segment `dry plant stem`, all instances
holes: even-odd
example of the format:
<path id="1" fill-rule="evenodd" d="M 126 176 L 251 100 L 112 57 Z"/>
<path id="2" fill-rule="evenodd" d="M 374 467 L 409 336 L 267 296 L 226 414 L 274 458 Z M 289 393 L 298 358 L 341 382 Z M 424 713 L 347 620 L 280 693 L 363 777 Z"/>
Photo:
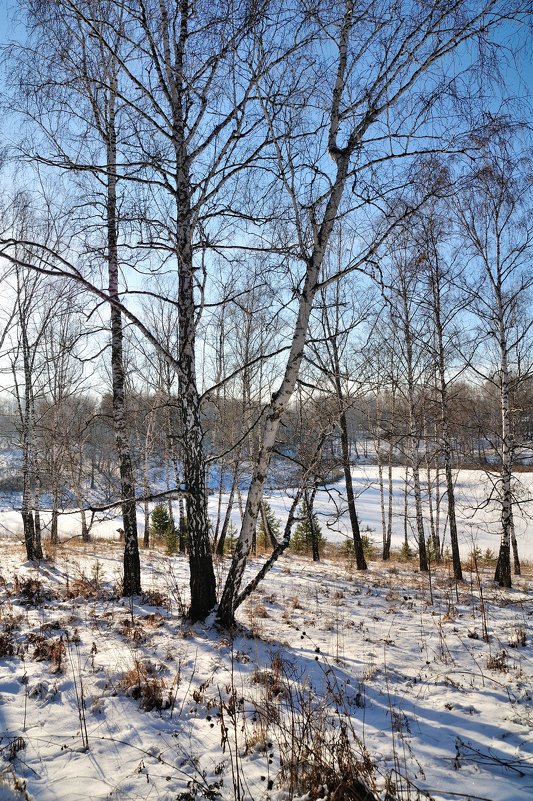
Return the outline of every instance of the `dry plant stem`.
<path id="1" fill-rule="evenodd" d="M 426 552 L 427 560 L 428 581 L 430 594 L 430 599 L 431 605 L 434 605 L 433 589 L 432 580 L 432 568 L 430 552 L 431 550 L 429 547 Z"/>
<path id="2" fill-rule="evenodd" d="M 72 672 L 79 719 L 82 742 L 82 746 L 85 751 L 89 751 L 89 742 L 86 722 L 84 688 L 81 667 L 81 663 L 78 644 L 74 643 L 77 655 L 77 663 L 75 666 L 71 648 L 72 642 L 67 632 L 65 635 Z"/>
<path id="3" fill-rule="evenodd" d="M 482 624 L 482 637 L 484 641 L 488 643 L 490 640 L 487 623 L 486 607 L 484 601 L 483 592 L 477 557 L 476 549 L 474 548 L 472 553 L 474 566 L 480 598 L 480 609 Z"/>

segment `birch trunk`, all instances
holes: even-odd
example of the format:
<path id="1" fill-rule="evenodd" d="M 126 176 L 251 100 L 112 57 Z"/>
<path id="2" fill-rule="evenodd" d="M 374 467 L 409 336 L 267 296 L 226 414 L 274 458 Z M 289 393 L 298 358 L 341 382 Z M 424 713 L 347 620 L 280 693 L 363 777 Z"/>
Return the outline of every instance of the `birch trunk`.
<path id="1" fill-rule="evenodd" d="M 315 257 L 308 269 L 300 299 L 298 318 L 293 334 L 291 348 L 284 375 L 279 389 L 272 397 L 266 412 L 262 445 L 255 465 L 244 511 L 240 534 L 227 577 L 218 612 L 218 619 L 223 626 L 233 626 L 236 605 L 248 556 L 252 545 L 258 515 L 262 499 L 264 485 L 276 440 L 281 417 L 294 391 L 300 366 L 303 356 L 307 332 L 321 260 Z"/>
<path id="2" fill-rule="evenodd" d="M 80 512 L 80 521 L 82 542 L 86 543 L 91 541 L 90 529 L 87 523 L 86 513 L 84 508 L 82 483 L 83 479 L 83 460 L 81 452 L 80 454 L 76 471 L 75 481 L 76 487 L 76 499 Z M 91 479 L 93 482 L 94 456 L 91 461 Z"/>
<path id="3" fill-rule="evenodd" d="M 501 445 L 502 449 L 501 460 L 501 537 L 499 554 L 495 574 L 495 579 L 501 586 L 509 588 L 512 586 L 511 573 L 511 540 L 514 528 L 512 501 L 512 472 L 514 444 L 511 423 L 511 413 L 509 393 L 509 373 L 507 355 L 506 335 L 504 329 L 501 293 L 501 287 L 497 286 L 497 301 L 499 313 L 500 374 Z"/>
<path id="4" fill-rule="evenodd" d="M 380 441 L 378 438 L 376 445 L 377 449 L 378 469 L 378 477 L 380 496 L 380 510 L 382 529 L 382 557 L 383 561 L 387 561 L 390 557 L 390 541 L 387 540 L 386 515 L 385 506 L 385 492 L 383 474 L 383 465 L 379 450 Z"/>
<path id="5" fill-rule="evenodd" d="M 440 449 L 443 454 L 450 535 L 450 539 L 454 577 L 457 582 L 463 580 L 458 540 L 458 535 L 455 504 L 455 488 L 453 474 L 452 451 L 449 418 L 449 409 L 448 386 L 446 375 L 444 338 L 444 328 L 442 320 L 441 285 L 440 265 L 435 262 L 430 276 L 432 296 L 433 320 L 436 338 L 439 404 L 440 426 Z"/>
<path id="6" fill-rule="evenodd" d="M 20 273 L 17 269 L 18 299 L 19 318 L 21 337 L 21 344 L 23 361 L 24 393 L 23 399 L 17 394 L 22 425 L 22 451 L 23 487 L 21 512 L 27 559 L 31 561 L 43 559 L 40 532 L 40 525 L 37 529 L 34 511 L 36 490 L 35 423 L 35 408 L 33 392 L 32 361 L 31 349 L 28 334 L 26 311 L 25 305 L 22 300 L 22 291 Z"/>
<path id="7" fill-rule="evenodd" d="M 313 514 L 314 502 L 317 490 L 316 484 L 312 487 L 311 495 L 305 494 L 308 523 L 311 538 L 312 556 L 314 562 L 320 561 L 320 555 L 318 538 L 317 534 L 316 525 Z"/>
<path id="8" fill-rule="evenodd" d="M 42 529 L 40 513 L 41 491 L 41 483 L 38 471 L 35 471 L 35 482 L 33 503 L 34 521 L 34 550 L 36 559 L 40 560 L 44 558 L 42 548 Z"/>
<path id="9" fill-rule="evenodd" d="M 393 381 L 391 396 L 391 424 L 389 434 L 387 466 L 388 497 L 387 510 L 387 541 L 390 554 L 390 549 L 392 534 L 393 508 L 393 469 L 392 471 L 394 451 L 392 432 L 392 425 L 394 421 L 396 410 L 396 396 L 397 388 L 396 381 Z"/>
<path id="10" fill-rule="evenodd" d="M 225 584 L 218 611 L 218 621 L 225 626 L 233 626 L 234 614 L 245 568 L 252 543 L 268 470 L 276 440 L 281 418 L 294 392 L 304 352 L 309 322 L 315 296 L 318 289 L 318 281 L 326 250 L 337 215 L 346 180 L 350 151 L 335 152 L 337 177 L 328 201 L 321 226 L 315 233 L 315 243 L 312 254 L 307 261 L 307 268 L 300 295 L 297 319 L 293 332 L 290 350 L 281 384 L 273 395 L 265 413 L 263 436 L 248 493 L 240 534 Z"/>
<path id="11" fill-rule="evenodd" d="M 193 260 L 193 243 L 194 222 L 191 203 L 190 161 L 186 144 L 185 104 L 189 89 L 185 82 L 186 49 L 189 36 L 189 25 L 191 10 L 189 0 L 179 0 L 179 28 L 174 31 L 175 41 L 171 41 L 172 26 L 165 3 L 160 3 L 162 41 L 165 76 L 172 116 L 171 129 L 174 159 L 175 240 L 174 244 L 178 277 L 178 320 L 179 406 L 183 444 L 183 473 L 186 490 L 185 500 L 189 546 L 190 583 L 191 601 L 189 616 L 192 620 L 203 620 L 216 605 L 216 587 L 209 531 L 205 477 L 205 465 L 199 391 L 197 385 L 195 349 L 198 311 L 195 301 L 195 272 Z"/>
<path id="12" fill-rule="evenodd" d="M 125 380 L 123 350 L 123 332 L 121 312 L 117 305 L 111 302 L 111 353 L 112 401 L 115 442 L 119 465 L 121 492 L 121 502 L 124 536 L 124 569 L 123 592 L 125 596 L 140 594 L 141 588 L 140 558 L 138 545 L 134 477 L 125 411 Z M 115 125 L 115 98 L 111 87 L 108 99 L 108 123 L 106 132 L 107 170 L 106 224 L 107 228 L 107 259 L 109 286 L 109 298 L 119 302 L 118 226 L 117 207 L 117 145 Z"/>
<path id="13" fill-rule="evenodd" d="M 511 542 L 513 554 L 513 563 L 514 571 L 515 575 L 521 575 L 521 566 L 518 551 L 518 547 L 516 537 L 514 523 L 513 512 L 511 509 Z"/>
<path id="14" fill-rule="evenodd" d="M 339 146 L 339 129 L 341 121 L 341 109 L 348 67 L 348 47 L 351 27 L 353 23 L 353 0 L 347 0 L 344 16 L 339 34 L 337 71 L 332 92 L 328 136 L 328 152 L 335 165 L 335 176 L 330 188 L 320 222 L 312 220 L 313 244 L 310 253 L 304 245 L 306 239 L 299 211 L 299 200 L 292 185 L 285 183 L 292 205 L 296 212 L 296 225 L 301 248 L 300 257 L 305 261 L 306 269 L 299 294 L 298 312 L 284 373 L 279 388 L 273 395 L 264 415 L 263 435 L 249 490 L 240 533 L 226 581 L 218 610 L 218 621 L 225 626 L 232 626 L 243 576 L 254 535 L 266 478 L 276 440 L 281 418 L 294 392 L 303 356 L 314 298 L 319 288 L 319 278 L 330 239 L 338 214 L 347 179 L 351 158 L 376 116 L 375 107 L 369 108 L 363 118 L 351 132 L 344 147 Z M 278 149 L 278 161 L 283 174 L 285 170 L 283 153 Z"/>
<path id="15" fill-rule="evenodd" d="M 224 555 L 224 546 L 226 537 L 230 526 L 231 518 L 231 513 L 233 508 L 236 490 L 238 485 L 239 469 L 238 458 L 235 461 L 229 497 L 220 533 L 216 547 L 216 554 L 220 556 Z"/>
<path id="16" fill-rule="evenodd" d="M 402 308 L 402 323 L 405 346 L 407 377 L 408 423 L 408 453 L 413 479 L 413 489 L 415 504 L 415 513 L 419 555 L 419 569 L 424 572 L 428 571 L 428 565 L 423 516 L 420 473 L 420 460 L 419 437 L 417 432 L 416 405 L 414 370 L 413 333 L 411 326 L 406 276 L 400 276 L 402 282 L 401 286 Z"/>

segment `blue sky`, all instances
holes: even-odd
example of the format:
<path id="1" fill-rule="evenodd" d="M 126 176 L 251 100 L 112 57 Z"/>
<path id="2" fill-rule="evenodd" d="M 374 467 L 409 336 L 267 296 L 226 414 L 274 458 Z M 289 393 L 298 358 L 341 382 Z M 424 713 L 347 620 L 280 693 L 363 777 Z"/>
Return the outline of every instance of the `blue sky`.
<path id="1" fill-rule="evenodd" d="M 17 5 L 16 0 L 0 0 L 0 43 L 4 44 L 12 38 L 16 38 L 17 34 L 20 34 L 20 28 L 17 32 L 16 19 L 16 9 Z"/>

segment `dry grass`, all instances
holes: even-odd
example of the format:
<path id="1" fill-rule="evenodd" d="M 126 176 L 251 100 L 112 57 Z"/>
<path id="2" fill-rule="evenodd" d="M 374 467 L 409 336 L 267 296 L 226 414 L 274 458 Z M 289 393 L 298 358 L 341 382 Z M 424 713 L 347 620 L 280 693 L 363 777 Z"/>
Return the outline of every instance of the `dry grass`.
<path id="1" fill-rule="evenodd" d="M 55 638 L 48 637 L 46 633 L 33 633 L 28 636 L 28 641 L 33 647 L 33 659 L 37 661 L 48 661 L 51 663 L 50 668 L 50 673 L 61 673 L 64 668 L 64 663 L 66 652 L 64 641 L 62 636 Z"/>
<path id="2" fill-rule="evenodd" d="M 172 690 L 167 692 L 167 685 L 164 679 L 159 675 L 156 667 L 149 661 L 144 662 L 136 659 L 132 668 L 125 672 L 122 676 L 119 683 L 125 694 L 140 702 L 140 707 L 146 711 L 167 709 L 173 704 L 173 697 Z"/>

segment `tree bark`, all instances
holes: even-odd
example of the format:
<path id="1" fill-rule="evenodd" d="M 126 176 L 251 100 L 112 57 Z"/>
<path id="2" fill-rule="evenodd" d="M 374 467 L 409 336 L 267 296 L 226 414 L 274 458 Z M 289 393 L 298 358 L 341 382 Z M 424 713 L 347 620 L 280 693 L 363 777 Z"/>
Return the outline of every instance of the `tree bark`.
<path id="1" fill-rule="evenodd" d="M 505 328 L 503 304 L 501 273 L 501 265 L 496 263 L 496 279 L 493 283 L 497 310 L 499 351 L 500 359 L 500 405 L 501 427 L 501 536 L 500 549 L 495 574 L 495 580 L 502 586 L 508 588 L 512 587 L 511 570 L 511 541 L 514 530 L 512 487 L 512 476 L 514 449 L 514 440 L 511 422 L 510 379 L 508 359 L 507 333 Z"/>
<path id="2" fill-rule="evenodd" d="M 121 503 L 124 537 L 124 564 L 123 595 L 128 596 L 141 594 L 141 574 L 137 530 L 134 476 L 125 412 L 125 379 L 123 349 L 123 331 L 121 310 L 111 302 L 111 351 L 112 401 L 115 442 L 119 463 L 121 494 Z M 117 204 L 117 148 L 115 124 L 115 98 L 111 86 L 108 99 L 108 124 L 106 132 L 107 168 L 107 190 L 106 205 L 107 221 L 107 254 L 109 289 L 109 295 L 112 300 L 119 301 L 118 227 Z"/>
<path id="3" fill-rule="evenodd" d="M 417 531 L 420 571 L 428 572 L 428 565 L 422 506 L 420 471 L 419 437 L 417 432 L 415 383 L 414 374 L 413 334 L 411 326 L 406 275 L 401 275 L 402 324 L 406 356 L 408 416 L 408 450 L 413 479 L 413 489 L 415 504 L 416 527 Z"/>
<path id="4" fill-rule="evenodd" d="M 364 553 L 358 517 L 356 509 L 350 458 L 348 431 L 346 413 L 344 409 L 340 413 L 339 421 L 341 432 L 341 441 L 343 468 L 346 486 L 346 494 L 351 528 L 353 539 L 357 568 L 363 571 L 368 569 L 366 559 Z"/>
<path id="5" fill-rule="evenodd" d="M 449 409 L 448 386 L 446 374 L 444 339 L 444 328 L 442 320 L 441 281 L 441 273 L 439 263 L 437 259 L 431 265 L 430 277 L 432 294 L 433 320 L 436 337 L 440 423 L 441 440 L 440 447 L 443 456 L 445 475 L 451 550 L 454 577 L 456 581 L 463 581 L 462 568 L 459 549 L 455 502 L 455 490 L 453 474 L 452 452 L 449 419 Z"/>

